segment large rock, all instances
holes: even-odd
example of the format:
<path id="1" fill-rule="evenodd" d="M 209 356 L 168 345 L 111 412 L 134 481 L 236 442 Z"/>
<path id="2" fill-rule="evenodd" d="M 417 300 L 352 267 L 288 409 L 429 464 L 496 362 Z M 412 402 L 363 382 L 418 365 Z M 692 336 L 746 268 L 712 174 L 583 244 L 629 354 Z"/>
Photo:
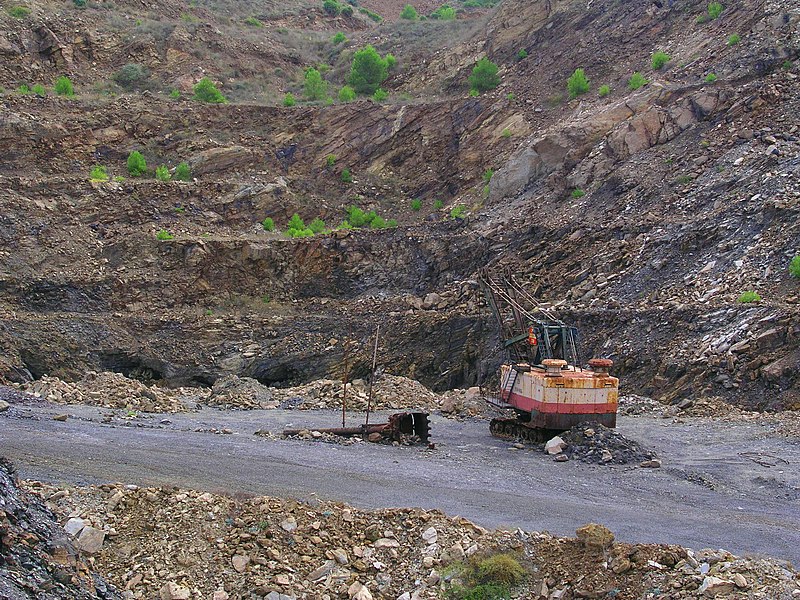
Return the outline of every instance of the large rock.
<path id="1" fill-rule="evenodd" d="M 581 544 L 587 548 L 601 550 L 608 548 L 613 544 L 614 538 L 613 534 L 607 527 L 594 523 L 590 523 L 576 530 L 577 537 Z"/>
<path id="2" fill-rule="evenodd" d="M 189 600 L 191 597 L 191 590 L 188 588 L 180 586 L 173 582 L 167 582 L 159 591 L 160 600 Z"/>
<path id="3" fill-rule="evenodd" d="M 707 597 L 713 597 L 720 595 L 728 594 L 735 589 L 735 582 L 724 580 L 714 576 L 707 576 L 704 580 L 698 591 Z"/>
<path id="4" fill-rule="evenodd" d="M 251 162 L 253 157 L 249 149 L 240 146 L 229 146 L 231 147 L 214 148 L 201 152 L 192 157 L 189 162 L 193 176 L 202 175 L 207 173 L 232 170 L 236 168 L 246 168 Z"/>
<path id="5" fill-rule="evenodd" d="M 545 450 L 548 454 L 552 455 L 561 454 L 568 444 L 559 436 L 555 436 L 555 437 L 549 440 L 545 445 Z"/>
<path id="6" fill-rule="evenodd" d="M 374 598 L 368 588 L 358 581 L 356 581 L 350 586 L 348 590 L 348 594 L 351 600 L 371 600 Z"/>
<path id="7" fill-rule="evenodd" d="M 77 539 L 77 547 L 82 551 L 91 554 L 95 554 L 100 551 L 105 538 L 105 534 L 103 531 L 91 526 L 86 526 L 82 528 Z"/>

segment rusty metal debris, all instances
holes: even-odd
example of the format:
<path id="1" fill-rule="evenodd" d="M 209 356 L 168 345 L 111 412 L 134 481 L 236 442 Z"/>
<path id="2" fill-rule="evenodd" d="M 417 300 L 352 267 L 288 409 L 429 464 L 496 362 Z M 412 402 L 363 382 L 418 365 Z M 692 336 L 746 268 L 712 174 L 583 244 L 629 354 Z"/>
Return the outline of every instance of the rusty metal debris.
<path id="1" fill-rule="evenodd" d="M 404 412 L 390 415 L 386 423 L 367 424 L 351 427 L 313 429 L 321 433 L 348 437 L 353 436 L 360 436 L 369 441 L 374 442 L 388 441 L 407 442 L 417 441 L 421 444 L 428 444 L 430 437 L 429 413 L 423 412 Z M 310 429 L 305 428 L 301 429 L 286 429 L 282 432 L 284 436 L 299 435 Z"/>

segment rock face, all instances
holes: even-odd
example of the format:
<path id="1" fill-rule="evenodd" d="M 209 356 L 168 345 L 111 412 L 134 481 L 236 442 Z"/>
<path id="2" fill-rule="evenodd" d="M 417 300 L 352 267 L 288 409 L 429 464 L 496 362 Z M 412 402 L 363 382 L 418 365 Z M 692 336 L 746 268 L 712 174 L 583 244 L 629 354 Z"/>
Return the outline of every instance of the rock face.
<path id="1" fill-rule="evenodd" d="M 29 598 L 40 600 L 60 600 L 66 598 L 78 600 L 118 600 L 122 597 L 101 578 L 91 573 L 86 565 L 79 558 L 77 549 L 69 539 L 63 528 L 57 523 L 55 515 L 47 508 L 38 496 L 20 489 L 17 484 L 13 467 L 4 459 L 0 458 L 0 568 L 0 595 L 15 600 Z M 93 529 L 90 535 L 95 537 L 94 528 L 84 527 L 82 521 L 80 530 Z"/>

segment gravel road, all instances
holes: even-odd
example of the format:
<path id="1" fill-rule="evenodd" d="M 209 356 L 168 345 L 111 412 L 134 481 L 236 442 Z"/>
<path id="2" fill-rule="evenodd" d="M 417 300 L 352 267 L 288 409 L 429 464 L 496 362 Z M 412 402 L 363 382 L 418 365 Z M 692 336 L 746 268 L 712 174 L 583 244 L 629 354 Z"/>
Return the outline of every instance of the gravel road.
<path id="1" fill-rule="evenodd" d="M 518 527 L 570 536 L 578 526 L 590 521 L 604 523 L 623 541 L 674 543 L 696 548 L 724 548 L 738 554 L 763 554 L 800 563 L 800 442 L 777 438 L 766 425 L 693 419 L 683 423 L 648 417 L 619 417 L 618 431 L 656 451 L 665 463 L 662 469 L 591 465 L 578 462 L 557 463 L 536 449 L 512 450 L 509 443 L 490 437 L 486 420 L 458 421 L 432 416 L 435 450 L 361 443 L 349 446 L 312 441 L 276 440 L 252 435 L 260 428 L 277 432 L 286 426 L 337 426 L 341 417 L 333 412 L 203 410 L 182 415 L 146 415 L 127 420 L 125 412 L 82 406 L 55 406 L 40 402 L 13 405 L 0 415 L 0 452 L 14 461 L 23 477 L 46 481 L 91 484 L 116 481 L 141 485 L 170 485 L 234 494 L 258 494 L 339 500 L 363 508 L 417 506 L 461 515 L 488 527 Z M 51 419 L 58 413 L 71 415 L 65 423 Z M 225 428 L 234 432 L 226 435 L 207 432 Z"/>

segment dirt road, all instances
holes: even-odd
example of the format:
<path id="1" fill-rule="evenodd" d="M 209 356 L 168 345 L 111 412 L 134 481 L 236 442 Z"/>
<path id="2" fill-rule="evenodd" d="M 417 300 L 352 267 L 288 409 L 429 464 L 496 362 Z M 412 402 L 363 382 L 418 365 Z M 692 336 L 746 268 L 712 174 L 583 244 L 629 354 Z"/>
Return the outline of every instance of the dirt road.
<path id="1" fill-rule="evenodd" d="M 0 415 L 0 453 L 14 460 L 24 478 L 83 484 L 117 481 L 146 485 L 173 485 L 219 492 L 324 498 L 345 501 L 359 507 L 419 506 L 462 515 L 488 527 L 518 527 L 569 535 L 589 520 L 606 524 L 624 541 L 677 543 L 695 548 L 721 547 L 740 554 L 760 553 L 800 562 L 800 443 L 774 437 L 767 426 L 695 420 L 679 423 L 647 417 L 620 417 L 619 431 L 657 451 L 664 461 L 663 469 L 590 465 L 577 462 L 557 463 L 537 450 L 511 450 L 508 443 L 489 437 L 485 420 L 459 422 L 433 416 L 434 450 L 366 444 L 347 446 L 319 442 L 269 439 L 252 435 L 258 428 L 279 431 L 286 425 L 336 426 L 339 416 L 332 412 L 268 411 L 241 412 L 209 410 L 180 415 L 151 415 L 126 420 L 126 413 L 81 406 L 56 406 L 41 403 L 13 406 Z M 65 423 L 51 419 L 58 412 L 72 415 Z M 233 430 L 232 434 L 208 433 L 211 428 Z M 103 416 L 114 415 L 110 423 L 102 423 Z"/>

